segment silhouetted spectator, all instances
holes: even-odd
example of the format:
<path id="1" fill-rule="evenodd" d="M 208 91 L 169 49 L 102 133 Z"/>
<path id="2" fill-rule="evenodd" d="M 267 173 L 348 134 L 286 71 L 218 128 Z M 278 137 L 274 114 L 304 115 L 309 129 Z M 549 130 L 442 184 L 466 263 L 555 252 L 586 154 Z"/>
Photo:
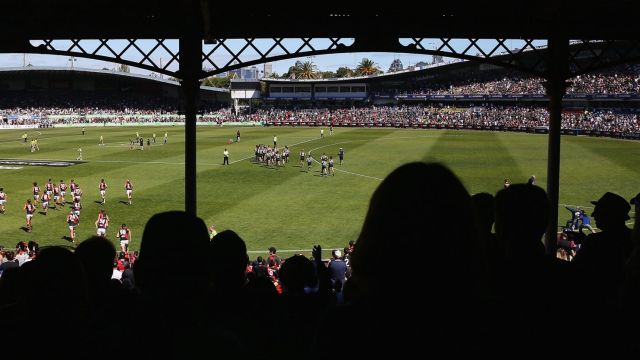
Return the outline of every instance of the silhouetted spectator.
<path id="1" fill-rule="evenodd" d="M 492 195 L 487 193 L 479 193 L 471 196 L 471 204 L 473 216 L 473 221 L 476 231 L 476 238 L 477 242 L 475 246 L 476 260 L 479 262 L 477 266 L 478 271 L 483 271 L 486 273 L 481 278 L 488 283 L 481 285 L 487 290 L 491 292 L 484 295 L 487 296 L 497 296 L 498 286 L 493 280 L 497 278 L 504 261 L 504 244 L 500 242 L 492 232 L 495 217 L 494 214 L 494 199 Z"/>
<path id="2" fill-rule="evenodd" d="M 572 262 L 580 273 L 582 290 L 584 291 L 585 301 L 589 301 L 598 306 L 610 306 L 619 304 L 619 287 L 624 276 L 624 267 L 632 252 L 633 247 L 632 238 L 632 230 L 625 225 L 625 221 L 629 219 L 629 212 L 631 208 L 628 202 L 620 196 L 607 191 L 598 201 L 591 201 L 595 206 L 592 216 L 601 232 L 593 234 L 587 236 Z"/>
<path id="3" fill-rule="evenodd" d="M 146 224 L 142 238 L 139 257 L 136 261 L 134 271 L 136 286 L 141 290 L 141 297 L 138 306 L 138 330 L 141 340 L 140 348 L 143 352 L 140 356 L 147 357 L 157 356 L 164 357 L 198 357 L 210 350 L 206 340 L 207 329 L 206 318 L 207 290 L 210 282 L 209 253 L 209 238 L 206 226 L 201 219 L 181 211 L 172 211 L 153 215 Z M 168 255 L 175 251 L 176 246 L 180 246 L 189 255 L 188 260 L 177 267 L 168 267 Z"/>
<path id="4" fill-rule="evenodd" d="M 25 263 L 14 274 L 18 275 L 21 286 L 17 289 L 18 301 L 8 307 L 0 309 L 0 316 L 6 324 L 11 324 L 11 331 L 3 331 L 4 341 L 13 345 L 3 349 L 3 356 L 12 357 L 16 356 L 38 358 L 88 358 L 87 350 L 89 311 L 85 272 L 81 263 L 73 253 L 60 247 L 51 247 L 42 250 L 36 260 Z M 26 333 L 29 339 L 37 339 L 38 346 L 24 347 Z M 68 343 L 73 338 L 73 346 L 61 346 Z"/>
<path id="5" fill-rule="evenodd" d="M 280 336 L 282 347 L 282 356 L 287 359 L 309 353 L 311 349 L 311 344 L 318 328 L 318 323 L 325 310 L 322 300 L 317 292 L 318 281 L 314 264 L 306 257 L 302 255 L 295 255 L 285 260 L 280 269 L 280 280 L 283 286 L 282 303 L 281 327 Z"/>
<path id="6" fill-rule="evenodd" d="M 116 249 L 110 241 L 101 236 L 93 236 L 78 245 L 75 254 L 83 265 L 87 276 L 90 304 L 90 313 L 89 334 L 91 338 L 91 347 L 97 354 L 110 351 L 112 344 L 118 342 L 124 337 L 132 336 L 130 326 L 123 327 L 121 323 L 113 320 L 130 313 L 128 310 L 134 301 L 133 296 L 128 293 L 118 281 L 112 281 L 114 270 L 114 261 L 116 254 Z"/>
<path id="7" fill-rule="evenodd" d="M 333 324 L 349 317 L 349 345 L 342 348 L 342 357 L 357 356 L 364 349 L 375 350 L 378 354 L 390 351 L 401 357 L 428 349 L 435 354 L 444 349 L 450 354 L 461 351 L 461 344 L 472 347 L 471 341 L 479 341 L 475 325 L 476 308 L 481 306 L 475 293 L 474 262 L 472 258 L 474 231 L 468 192 L 454 174 L 440 164 L 410 163 L 399 167 L 386 177 L 373 194 L 364 224 L 351 259 L 352 276 L 349 281 L 354 302 L 326 319 L 315 348 L 317 357 L 329 356 L 333 351 L 325 346 L 331 342 Z M 403 249 L 401 262 L 391 261 L 399 246 Z M 424 332 L 414 330 L 426 327 L 437 330 L 428 337 L 423 336 Z M 427 221 L 438 226 L 425 226 Z"/>
<path id="8" fill-rule="evenodd" d="M 514 184 L 497 193 L 495 200 L 495 226 L 496 236 L 505 246 L 505 261 L 499 274 L 498 282 L 501 286 L 499 292 L 504 298 L 504 313 L 508 314 L 506 327 L 518 329 L 513 333 L 507 333 L 508 341 L 529 347 L 534 331 L 546 321 L 551 321 L 543 316 L 553 310 L 545 300 L 551 297 L 560 295 L 551 293 L 550 284 L 553 279 L 553 265 L 547 255 L 541 239 L 547 228 L 549 209 L 549 202 L 544 190 L 534 185 Z M 520 328 L 521 323 L 531 324 L 530 328 Z"/>

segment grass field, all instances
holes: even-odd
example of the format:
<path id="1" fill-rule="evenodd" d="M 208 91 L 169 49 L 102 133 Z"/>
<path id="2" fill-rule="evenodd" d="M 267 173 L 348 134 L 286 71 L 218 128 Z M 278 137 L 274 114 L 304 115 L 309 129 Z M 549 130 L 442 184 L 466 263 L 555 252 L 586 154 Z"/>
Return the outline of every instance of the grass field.
<path id="1" fill-rule="evenodd" d="M 270 246 L 283 250 L 310 249 L 313 244 L 320 244 L 325 248 L 341 248 L 358 235 L 372 192 L 384 177 L 398 165 L 412 161 L 439 161 L 451 167 L 471 193 L 484 192 L 494 193 L 502 188 L 503 179 L 508 178 L 513 183 L 524 182 L 534 173 L 540 186 L 545 185 L 547 136 L 517 133 L 428 130 L 367 129 L 336 129 L 334 135 L 320 139 L 318 128 L 241 128 L 241 142 L 227 145 L 228 138 L 235 136 L 236 128 L 198 127 L 198 214 L 208 224 L 215 224 L 218 231 L 233 229 L 245 239 L 252 258 Z M 49 177 L 56 181 L 75 179 L 83 189 L 83 209 L 78 232 L 79 240 L 95 234 L 95 222 L 99 209 L 105 208 L 112 220 L 108 235 L 112 239 L 119 225 L 125 222 L 133 232 L 132 249 L 138 249 L 145 223 L 152 214 L 171 209 L 184 209 L 184 135 L 182 127 L 89 127 L 84 137 L 78 128 L 27 130 L 30 136 L 38 135 L 39 151 L 31 154 L 27 146 L 20 143 L 21 130 L 0 130 L 0 159 L 36 159 L 75 160 L 78 146 L 82 148 L 85 163 L 63 168 L 36 166 L 25 166 L 19 169 L 0 168 L 0 184 L 8 195 L 7 213 L 0 216 L 0 244 L 9 247 L 22 240 L 36 240 L 42 245 L 68 245 L 66 219 L 67 210 L 50 210 L 47 216 L 35 214 L 33 233 L 25 233 L 23 204 L 30 197 L 32 182 L 36 181 L 43 188 Z M 584 137 L 562 137 L 561 203 L 588 206 L 606 191 L 613 191 L 628 199 L 640 190 L 640 142 Z M 316 159 L 324 152 L 335 157 L 339 147 L 345 148 L 345 164 L 337 166 L 336 177 L 320 177 L 318 163 L 309 173 L 297 166 L 299 149 L 312 150 Z M 292 160 L 285 168 L 271 169 L 252 162 L 255 143 L 271 144 L 274 135 L 278 136 L 278 146 L 289 145 L 292 149 Z M 157 133 L 157 144 L 147 151 L 129 150 L 128 141 L 138 130 L 145 139 Z M 98 182 L 103 177 L 109 186 L 106 206 L 99 205 Z M 134 186 L 133 206 L 125 205 L 124 180 L 130 178 Z M 231 166 L 221 166 L 224 147 L 229 147 Z M 559 217 L 562 223 L 570 216 L 567 210 L 559 209 Z M 161 145 L 165 130 L 169 136 L 168 145 Z M 97 146 L 100 135 L 104 136 L 106 147 Z"/>

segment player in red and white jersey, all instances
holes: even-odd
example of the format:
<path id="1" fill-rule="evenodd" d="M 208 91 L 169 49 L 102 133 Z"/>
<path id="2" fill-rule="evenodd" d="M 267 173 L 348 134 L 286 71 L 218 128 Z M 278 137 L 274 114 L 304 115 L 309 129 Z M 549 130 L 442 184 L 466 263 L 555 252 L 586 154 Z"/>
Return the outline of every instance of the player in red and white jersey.
<path id="1" fill-rule="evenodd" d="M 76 187 L 73 193 L 74 198 L 73 196 L 74 201 L 82 202 L 81 201 L 82 191 L 78 184 Z"/>
<path id="2" fill-rule="evenodd" d="M 34 181 L 32 190 L 33 196 L 34 204 L 36 204 L 39 202 L 40 198 L 40 189 L 37 185 L 37 182 L 35 182 Z"/>
<path id="3" fill-rule="evenodd" d="M 126 224 L 122 224 L 120 229 L 118 230 L 117 235 L 117 236 L 120 241 L 121 251 L 127 253 L 128 253 L 128 249 L 130 240 L 132 238 L 132 234 L 130 230 L 130 229 L 127 228 Z"/>
<path id="4" fill-rule="evenodd" d="M 80 214 L 80 210 L 82 209 L 81 204 L 79 200 L 77 202 L 74 198 L 74 201 L 72 205 L 72 210 L 79 218 Z"/>
<path id="5" fill-rule="evenodd" d="M 64 197 L 67 193 L 67 184 L 64 183 L 64 180 L 60 179 L 60 202 L 63 206 L 64 205 L 67 203 Z"/>
<path id="6" fill-rule="evenodd" d="M 46 185 L 45 184 L 45 189 L 46 193 L 49 195 L 50 199 L 53 193 L 53 186 L 52 179 L 48 179 L 48 181 Z"/>
<path id="7" fill-rule="evenodd" d="M 8 203 L 7 202 L 7 195 L 4 191 L 4 188 L 0 188 L 0 214 L 4 214 L 5 211 L 4 204 Z"/>
<path id="8" fill-rule="evenodd" d="M 53 204 L 52 208 L 57 210 L 57 206 L 61 204 L 59 204 L 60 196 L 60 190 L 59 186 L 55 183 L 53 185 Z"/>
<path id="9" fill-rule="evenodd" d="M 2 187 L 0 187 L 0 213 L 4 214 L 6 210 L 5 209 L 5 205 L 7 200 L 7 196 Z"/>
<path id="10" fill-rule="evenodd" d="M 44 192 L 42 196 L 42 208 L 44 211 L 44 215 L 47 215 L 49 206 L 50 196 L 48 193 L 49 192 Z"/>
<path id="11" fill-rule="evenodd" d="M 71 193 L 75 192 L 75 191 L 78 186 L 74 181 L 74 179 L 71 179 L 69 186 Z"/>
<path id="12" fill-rule="evenodd" d="M 100 210 L 98 217 L 98 218 L 95 223 L 97 230 L 97 235 L 103 237 L 107 236 L 106 235 L 106 231 L 109 225 L 109 218 L 105 211 L 104 210 Z"/>
<path id="13" fill-rule="evenodd" d="M 132 195 L 133 187 L 131 182 L 130 179 L 127 179 L 124 186 L 128 198 L 128 202 L 130 206 L 132 203 Z"/>
<path id="14" fill-rule="evenodd" d="M 102 198 L 102 204 L 105 204 L 106 200 L 105 196 L 106 194 L 107 185 L 104 180 L 102 178 L 99 184 L 99 188 L 100 194 Z"/>
<path id="15" fill-rule="evenodd" d="M 67 217 L 67 221 L 70 232 L 70 236 L 73 243 L 75 243 L 76 232 L 76 228 L 79 223 L 79 216 L 73 211 L 75 210 L 71 210 L 68 215 Z"/>
<path id="16" fill-rule="evenodd" d="M 36 207 L 32 204 L 30 199 L 29 198 L 23 207 L 24 210 L 26 210 L 26 224 L 27 230 L 28 232 L 32 232 L 32 217 L 36 210 Z"/>
<path id="17" fill-rule="evenodd" d="M 67 189 L 67 185 L 65 183 L 61 178 L 59 186 L 60 190 L 60 204 L 65 205 L 66 203 L 65 197 Z"/>

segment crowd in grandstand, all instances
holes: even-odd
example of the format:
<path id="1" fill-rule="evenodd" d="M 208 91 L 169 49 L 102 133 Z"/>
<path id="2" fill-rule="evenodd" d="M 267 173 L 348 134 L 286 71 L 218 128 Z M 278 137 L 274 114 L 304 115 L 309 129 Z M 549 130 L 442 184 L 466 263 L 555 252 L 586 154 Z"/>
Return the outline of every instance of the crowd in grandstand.
<path id="1" fill-rule="evenodd" d="M 268 256 L 250 261 L 244 240 L 230 229 L 210 236 L 204 221 L 192 215 L 176 211 L 153 215 L 144 228 L 139 254 L 124 252 L 118 256 L 114 245 L 102 236 L 83 240 L 73 252 L 58 246 L 41 249 L 33 242 L 0 252 L 0 318 L 10 331 L 3 332 L 5 343 L 15 345 L 4 350 L 5 355 L 21 350 L 34 357 L 62 355 L 66 358 L 113 357 L 116 344 L 127 344 L 122 351 L 135 358 L 187 358 L 218 355 L 235 358 L 332 358 L 338 348 L 341 357 L 352 358 L 371 353 L 391 353 L 404 357 L 426 354 L 507 356 L 525 348 L 529 354 L 573 356 L 598 353 L 635 358 L 640 350 L 635 325 L 640 319 L 637 303 L 640 298 L 640 194 L 630 201 L 635 205 L 635 226 L 633 231 L 625 224 L 633 213 L 628 200 L 609 192 L 593 203 L 596 234 L 571 233 L 571 240 L 579 245 L 571 262 L 547 255 L 541 240 L 549 220 L 549 201 L 544 189 L 532 184 L 511 184 L 494 195 L 482 193 L 471 196 L 460 181 L 446 166 L 411 162 L 396 169 L 375 189 L 358 239 L 342 251 L 334 250 L 328 263 L 322 259 L 322 248 L 314 246 L 311 258 L 297 254 L 283 260 L 272 247 Z M 551 326 L 560 326 L 562 334 L 541 342 L 539 336 Z M 39 345 L 26 349 L 19 346 L 26 336 Z"/>
<path id="2" fill-rule="evenodd" d="M 228 107 L 222 108 L 218 105 L 202 104 L 197 120 L 204 122 L 219 124 L 227 122 L 285 123 L 291 125 L 300 124 L 394 126 L 406 126 L 435 125 L 449 127 L 502 127 L 514 129 L 534 129 L 548 126 L 548 112 L 544 107 L 531 105 L 498 106 L 487 104 L 463 108 L 455 108 L 430 105 L 408 106 L 370 106 L 323 108 L 253 108 L 251 112 L 235 111 Z M 58 125 L 92 124 L 173 123 L 184 123 L 184 117 L 179 111 L 178 106 L 160 97 L 148 96 L 129 97 L 110 93 L 104 96 L 58 93 L 17 94 L 13 91 L 0 95 L 0 125 L 28 125 L 42 127 L 54 127 Z M 401 91 L 408 94 L 429 94 L 433 95 L 454 94 L 545 94 L 540 79 L 508 74 L 503 79 L 474 77 L 468 79 L 443 81 L 422 80 L 412 83 L 413 89 Z M 565 110 L 561 125 L 563 129 L 598 131 L 622 135 L 640 133 L 640 125 L 637 112 L 610 108 L 609 109 Z M 639 90 L 640 73 L 635 65 L 615 68 L 607 71 L 574 77 L 566 93 L 573 94 L 637 94 Z"/>
<path id="3" fill-rule="evenodd" d="M 400 94 L 427 95 L 467 95 L 486 94 L 490 95 L 503 94 L 545 94 L 543 79 L 513 74 L 508 74 L 500 79 L 484 79 L 479 76 L 457 80 L 445 81 L 440 80 L 434 81 L 423 80 L 414 82 L 411 89 L 394 91 L 391 93 Z M 640 94 L 640 73 L 636 66 L 611 69 L 606 72 L 593 73 L 582 75 L 569 79 L 570 83 L 566 94 Z"/>
<path id="4" fill-rule="evenodd" d="M 172 102 L 160 97 L 142 96 L 126 96 L 102 95 L 94 93 L 83 95 L 76 92 L 67 94 L 53 94 L 47 93 L 29 94 L 8 92 L 0 94 L 0 120 L 5 117 L 7 122 L 16 125 L 42 125 L 46 127 L 61 124 L 96 123 L 111 122 L 124 124 L 134 122 L 184 122 L 184 117 L 180 115 L 178 100 Z M 202 103 L 199 110 L 200 116 L 208 121 L 213 121 L 226 111 L 220 110 L 221 104 Z"/>
<path id="5" fill-rule="evenodd" d="M 494 126 L 524 129 L 531 129 L 548 126 L 549 116 L 546 108 L 538 106 L 497 106 L 487 105 L 464 108 L 421 106 L 377 106 L 324 109 L 282 109 L 274 108 L 256 109 L 251 113 L 234 113 L 228 109 L 222 109 L 198 116 L 199 121 L 215 123 L 234 122 L 286 123 L 290 125 L 314 123 L 341 125 L 361 124 L 378 126 L 389 124 L 393 126 L 435 125 L 452 126 Z M 620 109 L 608 109 L 574 110 L 568 109 L 563 113 L 562 128 L 567 129 L 605 131 L 622 134 L 640 133 L 639 113 Z M 148 122 L 184 122 L 184 115 L 159 115 L 149 116 L 119 115 L 112 117 L 104 117 L 92 115 L 82 116 L 69 116 L 57 118 L 23 118 L 11 120 L 10 125 L 38 125 L 42 127 L 52 127 L 62 124 L 81 124 L 85 123 L 125 125 L 129 123 Z"/>
<path id="6" fill-rule="evenodd" d="M 222 117 L 222 121 L 257 121 L 269 123 L 286 123 L 290 125 L 312 123 L 352 124 L 395 125 L 417 125 L 422 124 L 456 126 L 497 126 L 513 128 L 530 129 L 548 126 L 549 117 L 547 109 L 543 107 L 521 106 L 480 106 L 464 108 L 417 106 L 372 106 L 362 107 L 327 109 L 260 109 L 250 114 L 236 115 L 229 113 Z M 627 111 L 606 109 L 596 109 L 589 111 L 567 111 L 563 112 L 562 129 L 571 129 L 609 131 L 617 133 L 640 133 L 640 123 L 637 113 Z"/>

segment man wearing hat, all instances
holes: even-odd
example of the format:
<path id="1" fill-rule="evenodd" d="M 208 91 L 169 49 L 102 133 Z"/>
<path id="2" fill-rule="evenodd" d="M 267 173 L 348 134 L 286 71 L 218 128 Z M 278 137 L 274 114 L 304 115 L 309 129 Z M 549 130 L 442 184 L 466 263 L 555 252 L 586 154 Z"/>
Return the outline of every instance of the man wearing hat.
<path id="1" fill-rule="evenodd" d="M 588 235 L 573 261 L 581 275 L 583 288 L 592 296 L 594 301 L 605 301 L 609 303 L 616 300 L 619 285 L 623 279 L 625 263 L 632 251 L 632 231 L 626 226 L 625 221 L 629 219 L 629 212 L 631 208 L 628 202 L 620 196 L 607 191 L 598 201 L 591 201 L 595 206 L 592 216 L 601 232 Z"/>

